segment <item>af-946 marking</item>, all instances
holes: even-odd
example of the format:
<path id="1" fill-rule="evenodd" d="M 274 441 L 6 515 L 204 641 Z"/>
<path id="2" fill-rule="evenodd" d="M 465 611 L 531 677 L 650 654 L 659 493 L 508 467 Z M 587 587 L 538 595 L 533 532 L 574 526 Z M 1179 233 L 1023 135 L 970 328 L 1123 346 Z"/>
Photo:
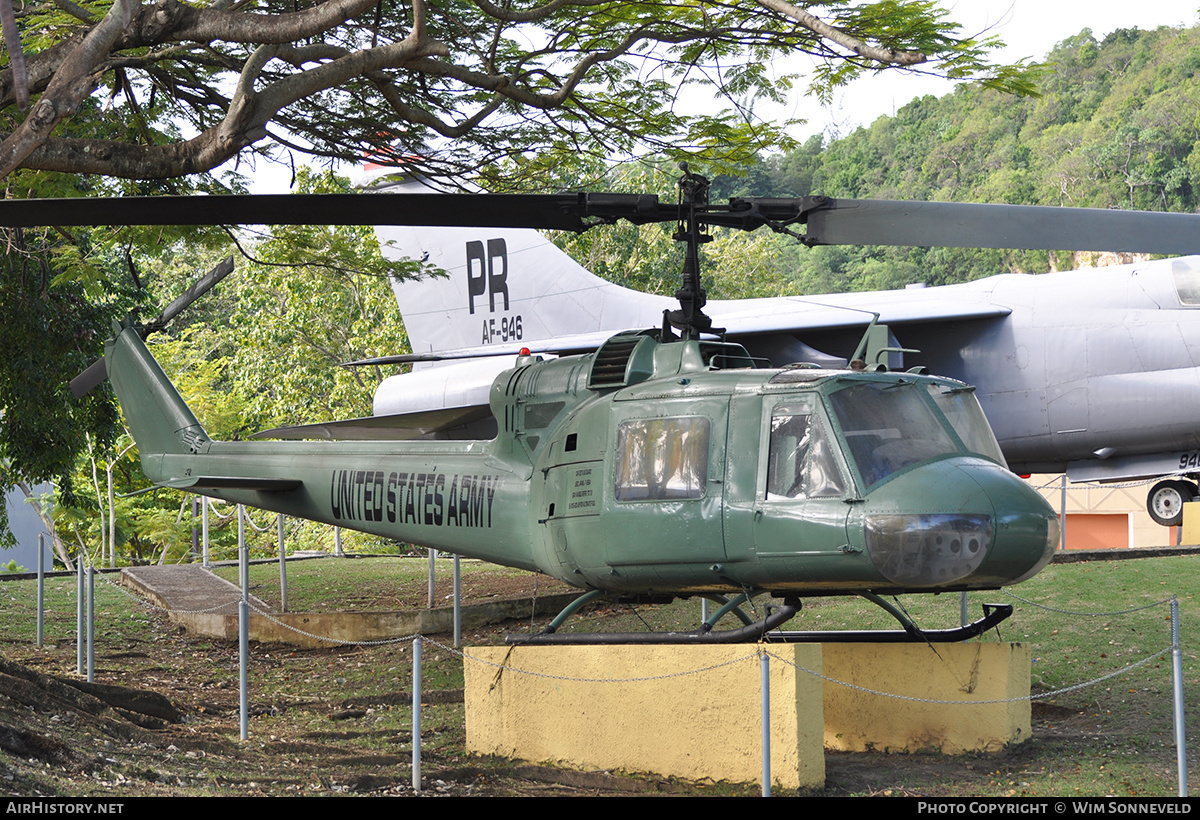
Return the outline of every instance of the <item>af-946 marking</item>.
<path id="1" fill-rule="evenodd" d="M 503 316 L 498 320 L 494 318 L 484 319 L 482 325 L 482 344 L 491 344 L 497 342 L 508 342 L 519 341 L 523 338 L 522 315 L 511 316 Z"/>

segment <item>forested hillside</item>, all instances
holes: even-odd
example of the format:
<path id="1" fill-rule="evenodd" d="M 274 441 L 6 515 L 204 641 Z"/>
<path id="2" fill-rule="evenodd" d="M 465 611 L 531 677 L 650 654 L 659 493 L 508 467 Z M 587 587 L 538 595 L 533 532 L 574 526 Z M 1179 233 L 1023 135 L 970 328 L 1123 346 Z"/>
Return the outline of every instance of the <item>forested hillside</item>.
<path id="1" fill-rule="evenodd" d="M 734 195 L 793 196 L 814 194 L 843 197 L 1054 205 L 1195 212 L 1200 202 L 1200 27 L 1182 30 L 1163 27 L 1154 31 L 1118 30 L 1098 42 L 1087 29 L 1063 42 L 1047 57 L 1038 97 L 1017 97 L 968 86 L 940 98 L 924 97 L 832 143 L 817 136 L 790 153 L 764 158 L 742 176 L 725 176 L 714 180 L 713 199 Z M 728 253 L 713 259 L 711 297 L 745 295 L 757 287 L 744 281 L 744 268 L 765 272 L 765 295 L 779 291 L 814 293 L 899 287 L 910 282 L 945 284 L 1010 271 L 1040 272 L 1088 264 L 1089 260 L 1062 253 L 906 248 L 805 248 L 783 238 L 745 243 L 742 249 L 754 252 L 740 263 Z M 600 268 L 619 270 L 622 262 L 610 256 Z M 588 238 L 588 255 L 605 242 Z"/>

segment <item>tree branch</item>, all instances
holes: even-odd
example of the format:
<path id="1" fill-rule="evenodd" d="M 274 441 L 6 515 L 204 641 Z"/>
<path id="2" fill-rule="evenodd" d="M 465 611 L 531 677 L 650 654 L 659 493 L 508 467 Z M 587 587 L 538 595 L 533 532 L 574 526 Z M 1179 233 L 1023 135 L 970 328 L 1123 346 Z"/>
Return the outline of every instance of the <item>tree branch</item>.
<path id="1" fill-rule="evenodd" d="M 98 78 L 93 75 L 93 70 L 105 58 L 122 30 L 123 21 L 142 0 L 116 0 L 104 18 L 72 51 L 47 87 L 38 103 L 19 127 L 0 144 L 0 177 L 5 176 L 21 164 L 24 159 L 46 139 L 57 124 L 75 112 L 84 99 L 95 89 Z"/>
<path id="2" fill-rule="evenodd" d="M 888 65 L 909 66 L 927 62 L 927 55 L 919 52 L 903 51 L 873 47 L 837 28 L 829 25 L 813 15 L 784 0 L 755 0 L 761 6 L 784 15 L 821 37 L 836 43 L 865 58 Z"/>

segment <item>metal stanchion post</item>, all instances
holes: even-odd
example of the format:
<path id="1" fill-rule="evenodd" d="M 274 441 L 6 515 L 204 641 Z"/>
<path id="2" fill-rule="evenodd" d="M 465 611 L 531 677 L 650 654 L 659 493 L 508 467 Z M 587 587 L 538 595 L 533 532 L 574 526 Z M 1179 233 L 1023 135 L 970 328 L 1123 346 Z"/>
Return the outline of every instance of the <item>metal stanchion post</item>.
<path id="1" fill-rule="evenodd" d="M 281 612 L 288 612 L 288 602 L 287 579 L 285 552 L 284 516 L 281 512 L 277 517 L 278 537 L 278 546 L 281 594 Z"/>
<path id="2" fill-rule="evenodd" d="M 44 607 L 45 595 L 44 590 L 45 560 L 45 533 L 39 533 L 38 540 L 37 573 L 37 594 L 36 645 L 41 648 L 44 642 Z"/>
<path id="3" fill-rule="evenodd" d="M 1172 596 L 1171 603 L 1172 658 L 1174 714 L 1174 729 L 1177 752 L 1178 786 L 1180 797 L 1189 797 L 1187 775 L 1186 742 L 1183 703 L 1183 687 L 1182 658 L 1180 644 L 1178 599 Z"/>
<path id="4" fill-rule="evenodd" d="M 771 751 L 770 728 L 770 710 L 769 655 L 764 651 L 760 654 L 761 706 L 762 744 L 762 796 L 771 797 Z"/>
<path id="5" fill-rule="evenodd" d="M 206 496 L 201 498 L 202 510 L 202 549 L 203 557 L 202 564 L 205 569 L 210 568 L 209 531 L 209 500 Z"/>
<path id="6" fill-rule="evenodd" d="M 242 740 L 248 740 L 248 622 L 249 616 L 248 593 L 249 586 L 248 569 L 248 549 L 245 542 L 244 508 L 240 503 L 237 508 L 238 522 L 239 577 L 241 584 L 241 598 L 239 602 L 239 686 L 240 736 Z"/>
<path id="7" fill-rule="evenodd" d="M 87 671 L 86 678 L 88 682 L 94 682 L 95 653 L 94 649 L 95 637 L 95 599 L 94 584 L 95 568 L 89 564 L 87 572 Z"/>
<path id="8" fill-rule="evenodd" d="M 421 774 L 420 769 L 421 745 L 421 637 L 413 639 L 413 683 L 412 706 L 412 784 L 414 791 L 421 791 Z"/>
<path id="9" fill-rule="evenodd" d="M 199 497 L 192 493 L 190 498 L 191 506 L 191 561 L 200 551 L 200 539 L 196 521 L 198 515 Z"/>
<path id="10" fill-rule="evenodd" d="M 1067 475 L 1064 473 L 1061 478 L 1060 517 L 1060 537 L 1059 550 L 1066 550 L 1065 538 L 1066 540 L 1066 524 L 1065 519 L 1066 511 L 1067 489 Z"/>
<path id="11" fill-rule="evenodd" d="M 84 567 L 85 557 L 81 552 L 77 557 L 77 670 L 77 674 L 83 675 L 85 671 L 85 584 L 84 579 L 85 565 Z"/>
<path id="12" fill-rule="evenodd" d="M 460 556 L 456 553 L 453 557 L 453 644 L 455 648 L 461 648 L 462 644 L 461 591 Z"/>
<path id="13" fill-rule="evenodd" d="M 435 605 L 435 562 L 438 555 L 437 549 L 428 549 L 428 597 L 427 608 L 432 609 Z"/>

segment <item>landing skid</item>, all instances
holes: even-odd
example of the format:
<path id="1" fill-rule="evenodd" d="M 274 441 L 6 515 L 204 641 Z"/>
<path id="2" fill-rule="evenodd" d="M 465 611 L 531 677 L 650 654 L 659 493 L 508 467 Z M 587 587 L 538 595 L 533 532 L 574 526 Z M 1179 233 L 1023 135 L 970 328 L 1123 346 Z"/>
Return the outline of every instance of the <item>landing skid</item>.
<path id="1" fill-rule="evenodd" d="M 543 632 L 532 635 L 510 634 L 505 641 L 510 645 L 711 645 L 762 641 L 784 643 L 801 643 L 812 642 L 943 643 L 958 642 L 977 637 L 1010 617 L 1014 606 L 1006 604 L 983 604 L 984 616 L 969 624 L 956 628 L 940 630 L 921 630 L 903 613 L 876 595 L 869 593 L 862 595 L 893 615 L 903 625 L 903 630 L 823 631 L 775 631 L 800 611 L 799 602 L 766 606 L 766 618 L 752 622 L 739 607 L 748 598 L 744 595 L 725 602 L 721 610 L 695 631 L 678 632 L 596 633 L 557 633 L 558 627 L 584 604 L 604 595 L 595 589 L 581 596 L 565 608 Z M 736 629 L 714 631 L 711 626 L 730 610 L 742 618 L 744 625 Z"/>
<path id="2" fill-rule="evenodd" d="M 948 643 L 964 641 L 978 636 L 1009 618 L 1013 611 L 1013 606 L 1008 604 L 985 604 L 983 617 L 967 625 L 952 629 L 934 630 L 921 630 L 915 627 L 902 630 L 824 631 L 800 632 L 774 632 L 767 636 L 767 641 L 789 643 L 818 642 L 826 643 L 853 642 L 894 643 Z"/>

